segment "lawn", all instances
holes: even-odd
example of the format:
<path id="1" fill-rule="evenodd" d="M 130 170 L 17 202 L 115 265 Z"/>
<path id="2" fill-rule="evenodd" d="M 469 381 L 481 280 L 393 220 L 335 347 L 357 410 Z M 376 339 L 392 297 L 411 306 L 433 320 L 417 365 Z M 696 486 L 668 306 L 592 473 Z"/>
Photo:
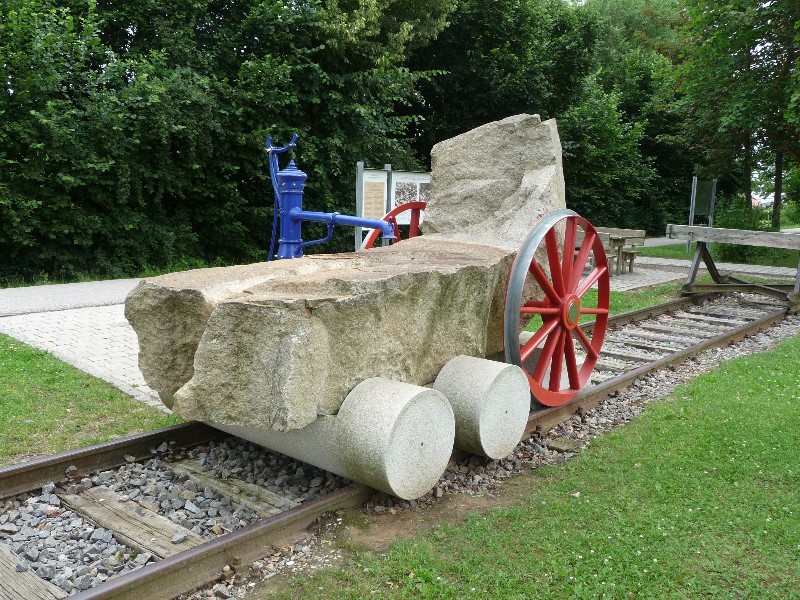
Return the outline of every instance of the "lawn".
<path id="1" fill-rule="evenodd" d="M 729 361 L 656 403 L 631 424 L 597 439 L 574 459 L 558 467 L 547 467 L 525 476 L 525 500 L 513 507 L 472 514 L 461 526 L 446 525 L 408 541 L 396 542 L 385 556 L 357 551 L 344 571 L 325 571 L 297 583 L 281 597 L 326 598 L 592 598 L 800 598 L 800 448 L 796 434 L 800 425 L 800 372 L 795 359 L 800 353 L 800 337 L 794 337 L 769 352 Z"/>
<path id="2" fill-rule="evenodd" d="M 0 464 L 8 464 L 33 455 L 51 454 L 102 442 L 136 432 L 157 429 L 180 422 L 177 418 L 155 409 L 122 393 L 110 384 L 82 372 L 44 352 L 30 347 L 14 339 L 0 335 Z"/>

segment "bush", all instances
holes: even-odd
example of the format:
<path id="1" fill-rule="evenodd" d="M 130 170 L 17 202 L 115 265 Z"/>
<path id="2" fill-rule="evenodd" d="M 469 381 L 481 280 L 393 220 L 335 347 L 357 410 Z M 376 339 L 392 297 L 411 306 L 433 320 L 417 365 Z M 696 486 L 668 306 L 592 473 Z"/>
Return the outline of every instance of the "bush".
<path id="1" fill-rule="evenodd" d="M 760 231 L 771 231 L 771 209 L 749 206 L 743 196 L 718 196 L 716 202 L 714 227 Z M 716 260 L 729 262 L 751 264 L 766 264 L 770 263 L 769 256 L 773 249 L 730 244 L 714 244 L 712 249 Z"/>

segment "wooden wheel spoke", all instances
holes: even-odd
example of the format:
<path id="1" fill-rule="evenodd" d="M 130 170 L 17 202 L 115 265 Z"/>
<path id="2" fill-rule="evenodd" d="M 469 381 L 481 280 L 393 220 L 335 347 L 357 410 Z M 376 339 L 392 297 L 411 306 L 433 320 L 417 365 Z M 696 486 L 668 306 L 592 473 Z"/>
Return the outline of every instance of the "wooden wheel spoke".
<path id="1" fill-rule="evenodd" d="M 562 259 L 562 277 L 565 293 L 570 291 L 571 280 L 574 266 L 574 251 L 577 234 L 577 219 L 569 217 L 566 221 L 564 247 Z"/>
<path id="2" fill-rule="evenodd" d="M 539 345 L 545 337 L 547 337 L 558 325 L 558 321 L 554 319 L 544 323 L 540 329 L 522 346 L 520 351 L 521 361 L 524 362 Z"/>
<path id="3" fill-rule="evenodd" d="M 535 381 L 541 385 L 548 368 L 552 362 L 555 351 L 562 332 L 560 328 L 555 328 L 548 337 L 546 342 L 538 359 L 534 372 L 532 376 Z"/>
<path id="4" fill-rule="evenodd" d="M 577 334 L 579 341 L 587 354 L 591 359 L 596 359 L 598 356 L 598 352 L 594 348 L 591 341 L 586 335 L 580 327 L 576 327 L 573 331 Z"/>
<path id="5" fill-rule="evenodd" d="M 561 298 L 554 288 L 539 264 L 534 258 L 530 262 L 529 270 L 549 300 L 554 304 L 560 304 Z"/>
<path id="6" fill-rule="evenodd" d="M 552 282 L 555 290 L 559 296 L 565 295 L 561 259 L 559 252 L 555 229 L 553 228 L 548 231 L 545 236 L 545 242 Z"/>
<path id="7" fill-rule="evenodd" d="M 558 337 L 556 345 L 550 367 L 550 373 L 549 390 L 558 392 L 561 388 L 561 380 L 563 368 L 563 362 L 565 351 L 565 339 L 568 333 L 566 329 L 562 329 Z"/>
<path id="8" fill-rule="evenodd" d="M 565 357 L 570 388 L 577 390 L 581 389 L 579 373 L 573 338 L 569 332 L 566 339 L 565 352 Z"/>
<path id="9" fill-rule="evenodd" d="M 586 265 L 590 253 L 592 249 L 597 236 L 595 232 L 591 232 L 586 235 L 579 251 L 578 257 L 576 259 L 573 266 L 572 275 L 567 291 L 573 293 L 577 288 Z"/>
<path id="10" fill-rule="evenodd" d="M 579 286 L 575 292 L 575 295 L 581 298 L 600 278 L 607 270 L 607 267 L 603 266 L 594 269 Z"/>

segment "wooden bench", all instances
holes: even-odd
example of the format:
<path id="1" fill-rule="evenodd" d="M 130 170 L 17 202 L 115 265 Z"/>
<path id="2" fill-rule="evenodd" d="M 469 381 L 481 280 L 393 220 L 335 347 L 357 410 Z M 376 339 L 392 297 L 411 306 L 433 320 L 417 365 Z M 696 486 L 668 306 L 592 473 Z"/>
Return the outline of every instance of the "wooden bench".
<path id="1" fill-rule="evenodd" d="M 792 304 L 797 304 L 800 299 L 800 259 L 798 263 L 794 285 L 775 284 L 763 285 L 754 284 L 729 275 L 721 276 L 707 246 L 709 242 L 800 250 L 800 234 L 716 228 L 700 226 L 677 225 L 669 224 L 666 229 L 667 238 L 692 241 L 696 242 L 696 248 L 687 278 L 682 289 L 684 293 L 703 293 L 711 291 L 752 291 L 787 300 Z M 713 284 L 699 285 L 694 283 L 702 259 L 714 282 Z"/>
<path id="2" fill-rule="evenodd" d="M 610 250 L 606 250 L 616 257 L 615 274 L 619 274 L 624 273 L 626 264 L 628 265 L 628 271 L 632 272 L 635 259 L 637 253 L 636 248 L 645 244 L 646 230 L 615 228 L 611 228 L 595 227 L 599 234 L 608 234 Z"/>
<path id="3" fill-rule="evenodd" d="M 645 230 L 639 230 L 616 228 L 609 228 L 595 227 L 601 240 L 608 259 L 610 273 L 618 275 L 626 272 L 626 264 L 628 272 L 632 272 L 636 254 L 636 247 L 643 245 L 646 234 Z M 579 229 L 576 239 L 576 251 L 580 248 L 583 242 L 583 231 Z"/>

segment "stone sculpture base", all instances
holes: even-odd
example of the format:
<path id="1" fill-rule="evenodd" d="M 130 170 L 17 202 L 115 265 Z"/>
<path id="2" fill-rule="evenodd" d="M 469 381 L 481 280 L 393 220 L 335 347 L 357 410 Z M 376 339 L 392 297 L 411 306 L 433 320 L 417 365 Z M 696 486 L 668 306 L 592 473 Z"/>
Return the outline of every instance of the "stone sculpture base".
<path id="1" fill-rule="evenodd" d="M 511 451 L 521 435 L 522 412 L 527 412 L 527 393 L 521 393 L 519 374 L 509 367 L 472 363 L 472 357 L 490 356 L 503 350 L 503 309 L 509 272 L 516 251 L 533 224 L 549 211 L 565 207 L 560 144 L 554 121 L 542 123 L 537 115 L 518 115 L 474 130 L 436 145 L 432 152 L 432 189 L 421 237 L 361 253 L 325 255 L 260 264 L 177 273 L 145 280 L 127 297 L 125 313 L 140 339 L 140 367 L 149 386 L 183 419 L 207 422 L 221 429 L 404 498 L 415 498 L 432 487 L 445 468 L 458 427 L 458 446 L 496 458 Z M 416 387 L 434 382 L 448 361 L 464 354 L 442 373 L 436 385 L 451 398 L 453 410 L 440 392 Z M 541 290 L 531 289 L 528 298 L 542 298 Z"/>
<path id="2" fill-rule="evenodd" d="M 348 394 L 337 415 L 321 417 L 304 429 L 288 432 L 279 432 L 229 425 L 213 425 L 224 431 L 407 500 L 418 498 L 434 486 L 445 469 L 452 451 L 455 425 L 452 410 L 446 398 L 435 390 L 380 378 L 372 378 L 360 383 Z"/>

